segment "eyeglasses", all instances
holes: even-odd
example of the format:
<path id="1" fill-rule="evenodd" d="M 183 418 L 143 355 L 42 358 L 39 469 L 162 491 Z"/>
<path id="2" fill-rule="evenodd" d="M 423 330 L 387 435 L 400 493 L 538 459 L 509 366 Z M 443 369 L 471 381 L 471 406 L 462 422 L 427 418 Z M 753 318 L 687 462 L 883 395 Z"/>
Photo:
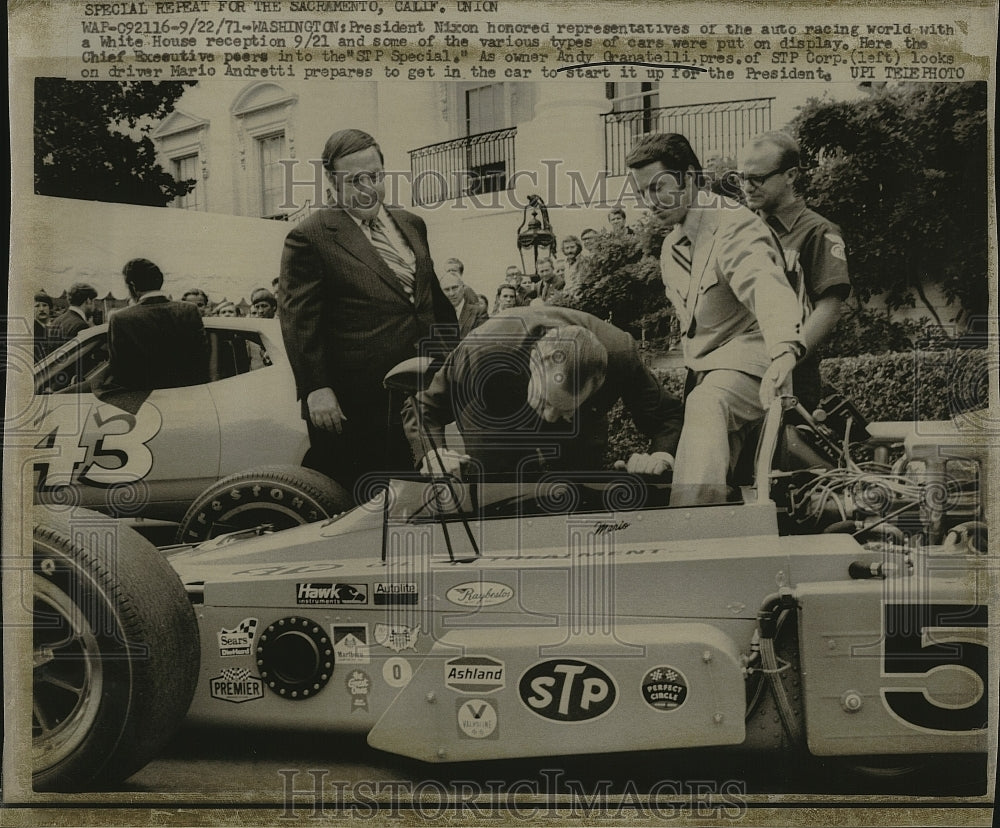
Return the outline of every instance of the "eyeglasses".
<path id="1" fill-rule="evenodd" d="M 756 188 L 761 186 L 768 180 L 774 176 L 788 171 L 789 168 L 780 167 L 765 174 L 761 175 L 750 174 L 743 172 L 738 173 L 739 178 L 744 184 L 752 186 Z"/>

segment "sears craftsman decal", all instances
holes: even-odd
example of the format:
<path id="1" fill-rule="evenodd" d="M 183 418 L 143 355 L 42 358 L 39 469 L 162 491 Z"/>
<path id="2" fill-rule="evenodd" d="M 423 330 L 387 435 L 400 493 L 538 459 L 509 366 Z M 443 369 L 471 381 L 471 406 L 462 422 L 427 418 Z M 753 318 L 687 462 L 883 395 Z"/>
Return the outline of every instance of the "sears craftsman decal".
<path id="1" fill-rule="evenodd" d="M 667 665 L 663 665 L 652 669 L 646 673 L 642 681 L 641 687 L 643 698 L 647 704 L 655 709 L 665 711 L 673 710 L 679 707 L 684 703 L 688 690 L 688 685 L 686 679 L 680 671 Z"/>
<path id="2" fill-rule="evenodd" d="M 505 687 L 505 666 L 503 662 L 486 656 L 466 656 L 449 659 L 444 666 L 446 687 L 459 692 L 481 694 L 492 693 Z"/>
<path id="3" fill-rule="evenodd" d="M 374 605 L 411 605 L 417 603 L 418 599 L 417 585 L 413 582 L 395 582 L 391 583 L 376 583 L 373 585 Z"/>
<path id="4" fill-rule="evenodd" d="M 377 623 L 374 628 L 374 638 L 376 643 L 396 652 L 400 652 L 405 649 L 416 649 L 420 626 L 413 626 Z"/>
<path id="5" fill-rule="evenodd" d="M 497 704 L 495 700 L 477 699 L 457 701 L 457 720 L 459 736 L 463 738 L 476 739 L 499 739 Z"/>
<path id="6" fill-rule="evenodd" d="M 605 714 L 614 706 L 617 696 L 617 688 L 611 676 L 594 664 L 572 659 L 554 659 L 537 664 L 525 671 L 519 682 L 519 694 L 522 701 L 529 710 L 546 719 L 562 722 L 581 722 L 595 719 Z"/>
<path id="7" fill-rule="evenodd" d="M 987 607 L 983 605 L 886 603 L 884 607 L 883 661 L 881 694 L 883 703 L 895 718 L 911 729 L 941 733 L 968 733 L 987 729 L 989 716 L 988 628 Z"/>
<path id="8" fill-rule="evenodd" d="M 333 625 L 332 630 L 333 647 L 336 664 L 370 664 L 370 655 L 367 625 Z"/>
<path id="9" fill-rule="evenodd" d="M 250 654 L 255 632 L 259 619 L 251 617 L 243 619 L 233 630 L 224 628 L 218 632 L 218 642 L 221 657 L 244 656 Z"/>
<path id="10" fill-rule="evenodd" d="M 446 596 L 448 601 L 458 606 L 474 608 L 499 605 L 511 599 L 514 594 L 513 588 L 501 583 L 484 581 L 459 584 L 448 590 Z"/>
<path id="11" fill-rule="evenodd" d="M 301 605 L 328 605 L 351 604 L 367 604 L 367 585 L 363 584 L 331 583 L 327 582 L 309 582 L 296 584 L 296 604 Z"/>
<path id="12" fill-rule="evenodd" d="M 220 676 L 210 679 L 210 690 L 212 698 L 235 703 L 240 703 L 263 698 L 263 682 L 259 677 L 251 675 L 248 669 L 240 667 L 225 668 Z"/>

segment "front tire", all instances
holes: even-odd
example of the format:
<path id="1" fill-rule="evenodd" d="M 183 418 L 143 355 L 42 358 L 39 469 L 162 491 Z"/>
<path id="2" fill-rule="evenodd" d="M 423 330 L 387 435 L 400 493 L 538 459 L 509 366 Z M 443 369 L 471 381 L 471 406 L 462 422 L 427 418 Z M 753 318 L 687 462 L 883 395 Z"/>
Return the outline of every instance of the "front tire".
<path id="1" fill-rule="evenodd" d="M 246 470 L 227 476 L 205 490 L 190 506 L 179 527 L 177 537 L 178 543 L 198 543 L 225 533 L 267 525 L 276 530 L 281 530 L 331 517 L 352 507 L 353 503 L 349 494 L 345 489 L 322 473 L 299 466 L 277 465 Z"/>
<path id="2" fill-rule="evenodd" d="M 33 538 L 33 646 L 32 759 L 34 788 L 41 791 L 68 791 L 103 788 L 126 779 L 156 756 L 171 738 L 186 713 L 198 679 L 200 651 L 197 623 L 184 587 L 163 556 L 137 533 L 102 515 L 78 508 L 72 518 L 40 508 L 36 508 Z"/>

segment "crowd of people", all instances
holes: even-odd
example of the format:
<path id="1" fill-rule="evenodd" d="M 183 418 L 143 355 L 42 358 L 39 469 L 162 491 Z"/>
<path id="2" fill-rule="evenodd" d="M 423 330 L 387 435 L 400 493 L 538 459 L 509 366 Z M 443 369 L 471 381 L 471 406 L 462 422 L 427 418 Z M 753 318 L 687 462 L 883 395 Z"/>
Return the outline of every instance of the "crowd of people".
<path id="1" fill-rule="evenodd" d="M 650 441 L 650 450 L 627 458 L 629 471 L 662 474 L 672 471 L 676 503 L 724 500 L 741 444 L 776 396 L 796 391 L 809 405 L 818 397 L 818 369 L 809 355 L 832 330 L 851 287 L 840 229 L 806 207 L 793 186 L 800 171 L 799 147 L 785 132 L 760 135 L 747 148 L 738 201 L 712 189 L 688 140 L 678 133 L 652 134 L 638 142 L 625 161 L 651 221 L 666 234 L 659 257 L 664 289 L 680 321 L 687 380 L 683 399 L 672 398 L 644 365 L 631 336 L 603 320 L 560 305 L 581 289 L 581 275 L 601 235 L 590 227 L 539 258 L 531 278 L 511 264 L 492 302 L 464 283 L 465 265 L 454 256 L 435 272 L 422 218 L 384 203 L 384 156 L 374 136 L 352 128 L 331 134 L 322 154 L 332 202 L 292 228 L 286 237 L 278 278 L 250 295 L 250 316 L 278 318 L 311 443 L 303 465 L 323 472 L 363 500 L 372 483 L 395 471 L 420 469 L 431 474 L 598 467 L 608 442 L 608 410 L 620 399 Z M 176 303 L 162 292 L 163 275 L 154 263 L 138 258 L 123 270 L 132 305 L 110 315 L 110 363 L 105 383 L 115 387 L 168 387 L 202 381 L 206 354 L 203 315 L 238 316 L 241 310 L 229 300 L 212 306 L 204 290 L 190 289 Z M 51 298 L 36 294 L 36 325 L 67 338 L 86 325 L 98 294 L 91 285 L 75 284 L 69 291 L 70 308 L 50 324 Z M 384 386 L 383 378 L 396 365 L 415 356 L 430 356 L 436 370 L 424 388 L 404 402 Z M 443 445 L 444 425 L 455 421 L 466 445 L 460 456 Z M 632 234 L 624 209 L 609 210 L 607 233 Z"/>

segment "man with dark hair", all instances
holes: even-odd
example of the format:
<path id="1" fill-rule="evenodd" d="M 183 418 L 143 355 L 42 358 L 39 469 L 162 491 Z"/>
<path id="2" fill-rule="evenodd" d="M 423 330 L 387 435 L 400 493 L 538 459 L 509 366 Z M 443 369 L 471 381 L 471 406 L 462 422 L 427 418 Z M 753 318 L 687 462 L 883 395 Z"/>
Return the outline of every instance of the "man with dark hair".
<path id="1" fill-rule="evenodd" d="M 500 312 L 512 308 L 517 307 L 517 292 L 515 287 L 506 281 L 498 287 L 496 294 L 495 302 L 492 313 L 495 315 Z"/>
<path id="2" fill-rule="evenodd" d="M 790 392 L 792 368 L 803 354 L 801 305 L 787 279 L 775 241 L 762 219 L 738 203 L 703 189 L 700 162 L 684 135 L 652 134 L 636 145 L 625 160 L 634 182 L 655 223 L 671 230 L 662 244 L 660 262 L 665 291 L 680 320 L 685 361 L 688 373 L 684 423 L 674 473 L 675 492 L 697 499 L 724 500 L 728 475 L 738 456 L 744 426 L 761 418 L 776 394 Z"/>
<path id="3" fill-rule="evenodd" d="M 797 272 L 803 289 L 799 295 L 807 311 L 802 336 L 808 355 L 827 339 L 841 317 L 844 303 L 851 289 L 844 244 L 840 228 L 809 208 L 795 189 L 800 170 L 800 149 L 795 139 L 786 132 L 767 132 L 754 138 L 746 151 L 741 178 L 747 205 L 765 219 L 779 238 L 784 253 L 786 270 Z M 817 404 L 821 395 L 818 359 L 808 356 L 795 368 L 793 389 L 796 396 L 809 410 Z"/>
<path id="4" fill-rule="evenodd" d="M 384 158 L 374 137 L 354 128 L 334 132 L 326 142 L 322 158 L 331 189 L 331 203 L 294 227 L 286 237 L 280 268 L 279 319 L 312 444 L 303 464 L 326 473 L 350 491 L 367 474 L 409 467 L 409 453 L 395 404 L 389 424 L 390 394 L 382 387 L 383 376 L 399 362 L 419 355 L 418 349 L 437 323 L 454 331 L 457 322 L 453 307 L 440 288 L 429 251 L 425 223 L 417 215 L 384 205 Z"/>
<path id="5" fill-rule="evenodd" d="M 609 212 L 608 217 L 608 221 L 611 226 L 613 232 L 628 235 L 633 235 L 634 231 L 627 224 L 626 214 L 624 209 L 620 207 L 614 207 Z"/>
<path id="6" fill-rule="evenodd" d="M 34 361 L 37 362 L 51 351 L 53 343 L 50 339 L 49 324 L 51 320 L 53 305 L 53 299 L 43 290 L 39 290 L 34 294 L 33 325 L 33 337 Z"/>
<path id="7" fill-rule="evenodd" d="M 50 326 L 50 336 L 60 341 L 67 341 L 73 338 L 79 331 L 87 329 L 90 325 L 89 317 L 93 314 L 97 292 L 93 286 L 86 283 L 78 282 L 71 285 L 67 295 L 69 306 Z"/>
<path id="8" fill-rule="evenodd" d="M 195 305 L 189 302 L 173 301 L 162 292 L 163 274 L 157 265 L 147 259 L 139 258 L 128 261 L 123 268 L 123 276 L 133 304 L 110 314 L 108 333 L 109 351 L 109 366 L 98 393 L 104 399 L 134 413 L 151 390 L 162 388 L 171 388 L 201 384 L 208 381 L 208 342 L 201 315 Z"/>
<path id="9" fill-rule="evenodd" d="M 487 321 L 460 343 L 425 391 L 419 393 L 404 407 L 404 424 L 418 465 L 423 472 L 460 474 L 462 463 L 472 459 L 487 473 L 523 471 L 529 468 L 600 470 L 608 441 L 608 410 L 621 398 L 639 430 L 651 439 L 651 454 L 635 454 L 627 461 L 630 472 L 660 474 L 671 467 L 681 425 L 681 402 L 669 396 L 641 360 L 634 340 L 625 332 L 584 312 L 558 307 L 517 308 Z M 467 456 L 444 448 L 444 426 L 453 421 L 461 431 Z"/>

